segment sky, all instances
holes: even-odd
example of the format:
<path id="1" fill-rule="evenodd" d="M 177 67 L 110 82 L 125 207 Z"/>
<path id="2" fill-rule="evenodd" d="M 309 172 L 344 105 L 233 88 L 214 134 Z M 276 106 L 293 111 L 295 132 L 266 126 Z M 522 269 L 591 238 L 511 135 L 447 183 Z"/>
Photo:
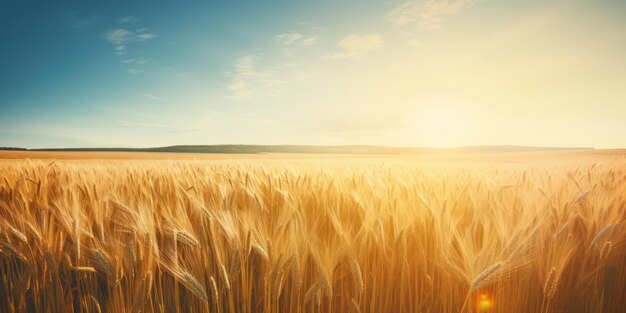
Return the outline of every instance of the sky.
<path id="1" fill-rule="evenodd" d="M 359 144 L 438 147 L 489 145 L 576 146 L 604 148 L 626 148 L 626 0 L 453 0 L 237 1 L 91 0 L 57 1 L 2 0 L 0 8 L 0 145 L 31 148 L 72 147 L 148 147 L 190 144 L 302 144 L 325 145 Z"/>

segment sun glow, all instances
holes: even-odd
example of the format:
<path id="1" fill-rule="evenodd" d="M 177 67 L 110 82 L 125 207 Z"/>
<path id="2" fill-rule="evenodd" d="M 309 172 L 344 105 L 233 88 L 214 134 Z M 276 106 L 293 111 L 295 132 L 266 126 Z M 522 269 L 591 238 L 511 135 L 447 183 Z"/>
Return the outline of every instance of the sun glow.
<path id="1" fill-rule="evenodd" d="M 471 132 L 475 129 L 470 125 L 471 117 L 471 112 L 467 112 L 464 106 L 457 102 L 441 101 L 435 101 L 421 109 L 414 109 L 411 113 L 407 115 L 412 132 L 418 138 L 415 138 L 427 146 L 438 147 L 450 147 L 463 145 L 463 139 Z"/>

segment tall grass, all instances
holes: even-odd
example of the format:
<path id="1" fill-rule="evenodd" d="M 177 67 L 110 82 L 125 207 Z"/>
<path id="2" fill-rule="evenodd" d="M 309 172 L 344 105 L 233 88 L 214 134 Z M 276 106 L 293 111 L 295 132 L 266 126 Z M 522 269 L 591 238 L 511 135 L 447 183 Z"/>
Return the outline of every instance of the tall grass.
<path id="1" fill-rule="evenodd" d="M 626 163 L 605 157 L 598 160 L 576 159 L 510 163 L 464 162 L 417 162 L 395 159 L 322 160 L 156 161 L 0 161 L 0 312 L 462 312 L 624 312 L 626 305 Z"/>

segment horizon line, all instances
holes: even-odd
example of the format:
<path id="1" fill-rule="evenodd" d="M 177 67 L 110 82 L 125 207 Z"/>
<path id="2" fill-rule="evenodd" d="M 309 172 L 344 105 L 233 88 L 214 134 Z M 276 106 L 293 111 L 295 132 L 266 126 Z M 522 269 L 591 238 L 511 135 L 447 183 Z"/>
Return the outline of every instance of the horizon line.
<path id="1" fill-rule="evenodd" d="M 597 150 L 615 150 L 613 149 L 597 149 L 593 147 L 570 147 L 507 145 L 486 145 L 443 147 L 404 146 L 360 145 L 297 145 L 293 144 L 275 145 L 241 144 L 216 144 L 212 145 L 177 145 L 139 148 L 127 147 L 103 147 L 41 148 L 0 147 L 0 150 L 9 151 L 48 152 L 120 152 L 157 153 L 180 153 L 237 154 L 285 153 L 322 154 L 404 154 L 449 152 L 456 153 L 503 153 L 526 152 Z"/>

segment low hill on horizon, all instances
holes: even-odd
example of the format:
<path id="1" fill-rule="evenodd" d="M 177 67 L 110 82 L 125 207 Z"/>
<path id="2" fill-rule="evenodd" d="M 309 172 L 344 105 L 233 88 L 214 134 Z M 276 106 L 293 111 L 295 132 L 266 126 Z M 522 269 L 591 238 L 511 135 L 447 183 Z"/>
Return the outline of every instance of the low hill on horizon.
<path id="1" fill-rule="evenodd" d="M 576 150 L 591 150 L 595 148 L 587 147 L 540 147 L 507 145 L 499 146 L 472 146 L 448 148 L 404 147 L 379 146 L 375 145 L 306 145 L 251 145 L 227 144 L 225 145 L 180 145 L 146 148 L 47 148 L 29 149 L 12 147 L 8 148 L 0 147 L 0 150 L 8 150 L 72 152 L 152 152 L 175 153 L 203 153 L 236 154 L 281 153 L 326 154 L 412 154 L 435 153 L 500 153 L 523 152 Z"/>

